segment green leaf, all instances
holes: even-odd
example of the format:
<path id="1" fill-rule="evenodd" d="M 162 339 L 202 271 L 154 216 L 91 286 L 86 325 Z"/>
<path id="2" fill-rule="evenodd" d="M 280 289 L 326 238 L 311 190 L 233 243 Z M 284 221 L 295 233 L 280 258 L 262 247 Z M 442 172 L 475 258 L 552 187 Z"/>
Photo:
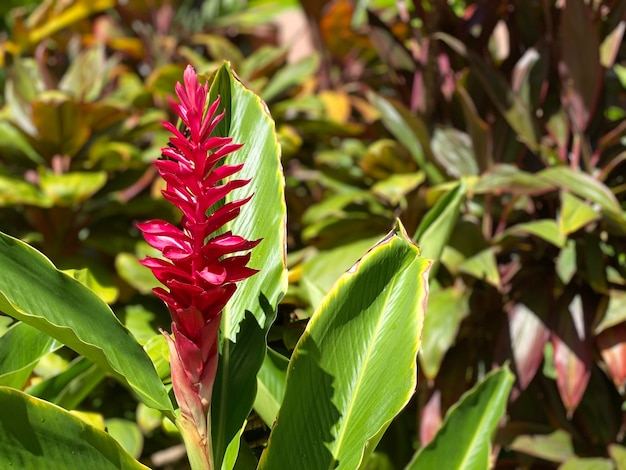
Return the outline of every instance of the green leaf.
<path id="1" fill-rule="evenodd" d="M 425 177 L 423 172 L 394 174 L 372 185 L 371 189 L 372 193 L 394 206 L 407 207 L 406 196 L 424 182 Z"/>
<path id="2" fill-rule="evenodd" d="M 36 187 L 20 178 L 16 178 L 0 175 L 0 207 L 18 205 L 31 205 L 41 207 L 51 207 L 54 203 L 52 199 L 39 191 Z"/>
<path id="3" fill-rule="evenodd" d="M 211 407 L 211 419 L 214 461 L 217 468 L 221 467 L 228 447 L 239 442 L 242 426 L 251 411 L 255 400 L 257 380 L 256 375 L 262 365 L 266 348 L 266 338 L 267 332 L 275 317 L 271 306 L 267 305 L 266 328 L 260 328 L 255 317 L 249 312 L 241 323 L 236 343 L 229 340 L 224 340 L 220 357 L 214 385 Z"/>
<path id="4" fill-rule="evenodd" d="M 436 128 L 433 134 L 431 145 L 433 154 L 438 162 L 447 172 L 452 177 L 457 178 L 464 176 L 478 175 L 479 172 L 476 155 L 474 153 L 470 136 L 466 133 L 452 127 L 445 128 Z"/>
<path id="5" fill-rule="evenodd" d="M 421 170 L 425 172 L 430 182 L 435 184 L 443 182 L 445 180 L 439 169 L 434 164 L 435 159 L 430 146 L 430 137 L 425 123 L 416 115 L 412 113 L 402 103 L 384 97 L 373 92 L 368 92 L 367 96 L 370 102 L 377 108 L 381 115 L 382 122 L 392 135 L 398 139 L 410 152 Z"/>
<path id="6" fill-rule="evenodd" d="M 610 444 L 608 447 L 609 454 L 616 464 L 616 470 L 626 470 L 626 447 L 615 444 Z"/>
<path id="7" fill-rule="evenodd" d="M 577 250 L 575 241 L 570 239 L 562 248 L 557 258 L 555 268 L 561 282 L 566 285 L 570 282 L 577 270 Z"/>
<path id="8" fill-rule="evenodd" d="M 257 375 L 257 393 L 254 404 L 254 408 L 258 415 L 261 417 L 268 427 L 272 427 L 280 409 L 284 395 L 289 360 L 280 354 L 268 348 L 262 365 Z"/>
<path id="9" fill-rule="evenodd" d="M 494 248 L 487 248 L 472 256 L 463 261 L 458 267 L 459 271 L 470 275 L 474 277 L 485 281 L 497 288 L 499 288 L 501 283 Z"/>
<path id="10" fill-rule="evenodd" d="M 76 408 L 84 399 L 106 376 L 103 370 L 89 360 L 83 357 L 79 357 L 64 371 L 54 376 L 33 385 L 27 388 L 26 392 L 33 396 L 43 399 L 69 410 Z"/>
<path id="11" fill-rule="evenodd" d="M 106 377 L 106 372 L 96 364 L 92 364 L 84 372 L 78 375 L 64 387 L 61 393 L 51 401 L 57 405 L 69 410 L 73 410 L 79 407 L 79 406 Z"/>
<path id="12" fill-rule="evenodd" d="M 92 132 L 84 116 L 84 112 L 77 100 L 72 99 L 60 92 L 54 90 L 41 93 L 32 101 L 32 121 L 36 131 L 36 139 L 33 144 L 39 153 L 49 158 L 56 154 L 74 157 L 88 141 Z"/>
<path id="13" fill-rule="evenodd" d="M 565 462 L 563 465 L 559 466 L 559 470 L 613 470 L 614 466 L 612 462 L 608 459 L 598 458 L 583 458 L 575 457 Z"/>
<path id="14" fill-rule="evenodd" d="M 596 292 L 604 294 L 608 290 L 607 267 L 604 260 L 605 255 L 602 249 L 603 242 L 599 235 L 592 233 L 586 233 L 581 243 L 576 243 L 576 256 L 578 272 L 582 277 Z"/>
<path id="15" fill-rule="evenodd" d="M 0 437 L 0 467 L 5 468 L 39 469 L 50 468 L 84 468 L 120 470 L 125 469 L 148 469 L 125 452 L 119 444 L 109 435 L 92 427 L 63 409 L 10 388 L 0 387 Z"/>
<path id="16" fill-rule="evenodd" d="M 314 75 L 319 66 L 319 56 L 316 54 L 311 54 L 295 63 L 284 66 L 278 70 L 261 92 L 262 99 L 270 101 L 284 92 L 290 87 L 302 84 L 305 80 Z"/>
<path id="17" fill-rule="evenodd" d="M 144 440 L 141 431 L 136 423 L 132 421 L 118 418 L 106 419 L 105 423 L 107 432 L 122 446 L 122 448 L 136 459 L 140 457 L 143 449 Z"/>
<path id="18" fill-rule="evenodd" d="M 161 286 L 159 282 L 155 277 L 149 268 L 141 264 L 135 255 L 130 253 L 121 252 L 116 255 L 115 260 L 115 268 L 120 277 L 127 282 L 140 293 L 145 294 L 151 293 L 153 288 Z"/>
<path id="19" fill-rule="evenodd" d="M 61 174 L 57 174 L 50 172 L 45 172 L 40 175 L 39 184 L 44 195 L 52 200 L 55 205 L 64 206 L 71 206 L 84 201 L 92 196 L 103 187 L 107 180 L 107 174 L 104 172 L 76 172 Z"/>
<path id="20" fill-rule="evenodd" d="M 68 70 L 60 81 L 58 86 L 59 90 L 63 91 L 87 103 L 95 101 L 100 95 L 107 82 L 107 68 L 109 68 L 105 56 L 104 45 L 100 43 L 99 45 L 83 51 L 76 56 L 70 63 Z"/>
<path id="21" fill-rule="evenodd" d="M 366 448 L 371 452 L 394 416 L 405 406 L 413 393 L 416 383 L 416 356 L 419 348 L 427 291 L 427 279 L 430 261 L 419 257 L 419 252 L 400 224 L 375 246 L 337 282 L 311 319 L 292 356 L 289 367 L 284 398 L 277 421 L 259 465 L 260 470 L 284 468 L 313 469 L 356 469 L 368 455 Z"/>
<path id="22" fill-rule="evenodd" d="M 499 242 L 507 236 L 512 235 L 534 235 L 560 248 L 564 247 L 566 240 L 565 236 L 561 232 L 555 220 L 549 219 L 540 219 L 514 225 L 499 234 L 493 241 Z"/>
<path id="23" fill-rule="evenodd" d="M 609 290 L 609 298 L 608 305 L 601 319 L 594 328 L 595 336 L 605 330 L 626 321 L 626 292 L 619 290 Z"/>
<path id="24" fill-rule="evenodd" d="M 453 468 L 457 470 L 483 470 L 489 468 L 489 461 L 491 449 L 491 439 L 506 408 L 509 394 L 514 381 L 514 376 L 506 366 L 488 374 L 483 380 L 462 396 L 460 400 L 448 410 L 442 426 L 433 440 L 426 446 L 420 449 L 405 469 L 410 470 L 446 468 Z"/>
<path id="25" fill-rule="evenodd" d="M 61 344 L 49 336 L 23 322 L 17 322 L 0 339 L 0 385 L 21 389 L 27 380 L 39 359 L 46 354 L 60 348 Z"/>
<path id="26" fill-rule="evenodd" d="M 477 194 L 489 193 L 498 195 L 503 192 L 510 193 L 517 195 L 536 195 L 545 193 L 554 189 L 556 185 L 538 177 L 536 175 L 523 171 L 512 165 L 504 164 L 499 164 L 492 167 L 488 172 L 483 174 L 478 181 L 472 188 L 472 191 Z"/>
<path id="27" fill-rule="evenodd" d="M 461 321 L 469 314 L 469 293 L 454 287 L 436 290 L 429 293 L 428 314 L 425 319 L 420 354 L 420 362 L 424 375 L 429 379 L 434 379 L 437 375 L 445 354 L 455 341 Z"/>
<path id="28" fill-rule="evenodd" d="M 506 446 L 512 450 L 553 462 L 562 462 L 575 455 L 575 453 L 572 441 L 572 437 L 568 432 L 559 429 L 549 434 L 525 434 L 519 435 Z"/>
<path id="29" fill-rule="evenodd" d="M 621 207 L 615 196 L 609 188 L 588 174 L 574 170 L 569 167 L 563 166 L 559 166 L 546 169 L 538 173 L 536 177 L 560 187 L 568 190 L 582 198 L 598 204 L 604 211 L 611 213 L 622 214 Z"/>
<path id="30" fill-rule="evenodd" d="M 458 217 L 462 203 L 465 201 L 466 193 L 466 184 L 462 179 L 457 185 L 443 196 L 437 202 L 427 213 L 421 221 L 414 236 L 414 238 L 419 245 L 423 256 L 430 259 L 438 260 L 443 250 L 449 239 Z"/>
<path id="31" fill-rule="evenodd" d="M 249 266 L 258 269 L 258 273 L 239 284 L 237 291 L 222 313 L 222 331 L 224 339 L 235 341 L 239 323 L 243 320 L 247 309 L 253 313 L 260 325 L 265 325 L 265 302 L 274 308 L 286 290 L 287 280 L 285 245 L 286 235 L 286 209 L 284 197 L 284 180 L 280 158 L 280 148 L 277 140 L 274 123 L 261 99 L 242 85 L 226 64 L 218 73 L 211 86 L 211 97 L 215 89 L 219 90 L 224 100 L 232 105 L 225 118 L 229 120 L 229 134 L 235 142 L 245 144 L 241 149 L 226 158 L 226 164 L 244 163 L 243 169 L 237 174 L 237 178 L 252 179 L 248 185 L 230 193 L 227 200 L 237 200 L 254 194 L 253 198 L 242 209 L 240 215 L 224 229 L 250 240 L 262 239 L 261 243 L 252 250 Z M 221 82 L 227 79 L 230 83 L 230 100 L 226 99 L 224 88 Z"/>
<path id="32" fill-rule="evenodd" d="M 98 297 L 109 305 L 113 304 L 117 300 L 119 293 L 119 289 L 111 282 L 106 282 L 106 280 L 101 277 L 100 278 L 94 270 L 89 268 L 83 268 L 81 269 L 74 269 L 62 270 L 67 274 L 77 280 L 98 295 Z M 105 271 L 104 275 L 109 274 Z"/>
<path id="33" fill-rule="evenodd" d="M 566 236 L 577 231 L 591 222 L 600 218 L 600 214 L 583 201 L 568 192 L 564 191 L 561 194 L 562 203 L 561 206 L 561 211 L 559 219 L 559 230 L 562 235 Z"/>
<path id="34" fill-rule="evenodd" d="M 171 410 L 172 406 L 164 386 L 158 377 L 150 360 L 141 347 L 115 316 L 108 306 L 87 288 L 71 277 L 57 270 L 46 257 L 21 241 L 0 233 L 0 257 L 3 268 L 0 272 L 0 310 L 26 323 L 55 338 L 91 360 L 129 385 L 147 405 L 163 410 Z"/>
<path id="35" fill-rule="evenodd" d="M 228 200 L 238 200 L 254 194 L 252 200 L 242 208 L 240 215 L 224 229 L 250 240 L 263 239 L 252 251 L 249 266 L 260 271 L 241 283 L 233 297 L 222 313 L 221 329 L 223 337 L 211 411 L 212 423 L 213 449 L 216 465 L 220 467 L 228 447 L 238 444 L 240 430 L 252 407 L 256 393 L 256 374 L 261 366 L 266 348 L 265 336 L 275 317 L 278 302 L 286 290 L 287 279 L 285 246 L 286 212 L 284 197 L 284 181 L 280 159 L 280 150 L 273 121 L 261 99 L 242 85 L 226 64 L 214 75 L 209 95 L 213 99 L 219 94 L 227 123 L 216 132 L 226 132 L 235 142 L 244 144 L 242 149 L 226 158 L 225 164 L 245 163 L 237 178 L 251 179 L 250 184 L 229 194 Z"/>
<path id="36" fill-rule="evenodd" d="M 21 132 L 8 122 L 4 121 L 0 121 L 0 150 L 4 158 L 8 160 L 14 160 L 22 159 L 21 164 L 24 165 L 23 157 L 25 156 L 33 162 L 37 164 L 45 164 L 44 160 L 32 147 Z"/>
<path id="37" fill-rule="evenodd" d="M 219 68 L 215 74 L 210 80 L 212 80 L 209 92 L 209 99 L 212 104 L 219 96 L 220 102 L 220 108 L 225 114 L 225 118 L 219 122 L 214 131 L 214 135 L 221 136 L 229 136 L 232 122 L 232 109 L 231 74 L 231 70 L 226 66 Z"/>
<path id="38" fill-rule="evenodd" d="M 353 265 L 366 251 L 369 248 L 378 241 L 380 237 L 359 240 L 330 249 L 321 251 L 303 263 L 301 281 L 302 286 L 307 294 L 309 302 L 313 308 L 317 308 L 326 293 L 341 275 Z"/>

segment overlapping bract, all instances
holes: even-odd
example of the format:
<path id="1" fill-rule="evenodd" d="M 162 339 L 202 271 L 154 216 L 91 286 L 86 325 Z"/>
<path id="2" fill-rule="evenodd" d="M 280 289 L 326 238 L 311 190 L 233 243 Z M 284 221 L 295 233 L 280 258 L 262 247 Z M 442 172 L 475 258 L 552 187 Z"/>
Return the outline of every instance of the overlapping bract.
<path id="1" fill-rule="evenodd" d="M 184 84 L 177 83 L 176 91 L 179 101 L 170 103 L 187 130 L 183 133 L 169 122 L 163 124 L 172 134 L 168 146 L 161 150 L 165 159 L 154 162 L 166 184 L 163 196 L 182 211 L 181 228 L 162 220 L 153 220 L 138 224 L 147 242 L 162 253 L 164 259 L 149 257 L 142 261 L 165 287 L 154 288 L 154 293 L 168 305 L 173 321 L 172 325 L 173 339 L 166 333 L 169 345 L 173 387 L 182 413 L 193 420 L 202 438 L 206 438 L 206 420 L 218 358 L 217 340 L 222 310 L 236 290 L 236 283 L 253 275 L 257 271 L 247 267 L 251 250 L 261 240 L 250 241 L 221 229 L 229 222 L 239 215 L 241 208 L 251 197 L 219 204 L 232 191 L 248 184 L 250 180 L 238 179 L 226 180 L 241 170 L 244 164 L 220 165 L 221 159 L 241 148 L 241 144 L 233 143 L 231 138 L 210 136 L 225 113 L 216 114 L 219 104 L 219 98 L 207 107 L 208 86 L 200 86 L 196 73 L 189 65 L 184 74 Z"/>

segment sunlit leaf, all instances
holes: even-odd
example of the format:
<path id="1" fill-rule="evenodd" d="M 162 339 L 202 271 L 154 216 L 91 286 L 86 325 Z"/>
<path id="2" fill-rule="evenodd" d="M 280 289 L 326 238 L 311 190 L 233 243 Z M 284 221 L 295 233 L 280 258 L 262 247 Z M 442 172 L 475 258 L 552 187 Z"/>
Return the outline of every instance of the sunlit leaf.
<path id="1" fill-rule="evenodd" d="M 514 225 L 508 228 L 495 237 L 495 241 L 499 241 L 510 235 L 520 235 L 525 236 L 529 234 L 536 236 L 557 247 L 561 248 L 565 245 L 566 239 L 559 229 L 556 221 L 551 219 L 540 219 Z"/>
<path id="2" fill-rule="evenodd" d="M 3 268 L 0 272 L 0 308 L 3 312 L 27 323 L 89 358 L 124 382 L 128 383 L 146 404 L 164 410 L 171 410 L 171 404 L 163 385 L 158 377 L 150 360 L 130 333 L 122 326 L 108 306 L 92 292 L 74 279 L 57 270 L 47 258 L 26 244 L 5 234 L 0 234 L 0 256 Z"/>
<path id="3" fill-rule="evenodd" d="M 598 458 L 586 458 L 576 457 L 566 461 L 560 467 L 559 465 L 559 470 L 613 470 L 614 466 L 612 462 L 608 459 Z"/>
<path id="4" fill-rule="evenodd" d="M 0 463 L 3 468 L 75 468 L 148 469 L 125 452 L 121 446 L 110 436 L 87 424 L 82 420 L 59 407 L 9 388 L 0 387 L 0 405 L 2 409 L 0 416 Z"/>
<path id="5" fill-rule="evenodd" d="M 478 170 L 477 159 L 474 153 L 471 141 L 469 135 L 452 127 L 446 128 L 438 128 L 434 131 L 431 144 L 433 154 L 440 166 L 444 168 L 449 175 L 456 178 L 463 176 L 478 175 Z"/>
<path id="6" fill-rule="evenodd" d="M 414 470 L 444 468 L 453 468 L 459 470 L 483 470 L 489 467 L 489 463 L 492 437 L 506 408 L 507 401 L 514 379 L 513 375 L 506 367 L 490 373 L 479 383 L 469 391 L 454 405 L 449 409 L 445 416 L 443 425 L 433 440 L 417 452 L 405 470 Z"/>
<path id="7" fill-rule="evenodd" d="M 261 96 L 265 101 L 270 101 L 288 90 L 290 87 L 302 84 L 305 80 L 313 75 L 319 66 L 319 57 L 315 54 L 311 54 L 298 62 L 285 66 L 278 70 L 261 92 Z"/>
<path id="8" fill-rule="evenodd" d="M 559 222 L 559 229 L 561 234 L 565 236 L 578 230 L 590 223 L 600 218 L 600 214 L 581 200 L 568 192 L 562 192 L 561 197 L 562 201 Z"/>
<path id="9" fill-rule="evenodd" d="M 438 260 L 446 244 L 447 244 L 460 212 L 461 207 L 466 197 L 466 184 L 462 179 L 456 186 L 441 197 L 422 219 L 414 236 L 414 238 L 421 248 L 423 256 L 431 259 Z"/>
<path id="10" fill-rule="evenodd" d="M 555 462 L 562 462 L 575 455 L 571 434 L 563 430 L 557 430 L 549 434 L 532 434 L 534 435 L 522 434 L 518 435 L 511 443 L 507 445 L 510 449 L 543 459 L 544 460 Z"/>
<path id="11" fill-rule="evenodd" d="M 357 469 L 363 459 L 366 443 L 371 452 L 391 420 L 406 404 L 413 393 L 416 382 L 416 355 L 419 347 L 426 297 L 426 283 L 430 262 L 418 256 L 420 252 L 399 226 L 370 251 L 336 283 L 310 321 L 294 352 L 289 366 L 285 394 L 277 421 L 259 465 L 259 469 L 292 468 L 316 470 L 322 468 Z"/>
<path id="12" fill-rule="evenodd" d="M 429 180 L 433 183 L 439 183 L 445 180 L 443 176 L 438 168 L 434 164 L 435 159 L 430 146 L 430 136 L 427 128 L 424 122 L 416 115 L 412 113 L 400 102 L 386 98 L 373 92 L 369 92 L 367 96 L 381 114 L 381 120 L 390 133 L 396 137 L 406 148 L 412 155 L 419 168 L 425 172 Z"/>

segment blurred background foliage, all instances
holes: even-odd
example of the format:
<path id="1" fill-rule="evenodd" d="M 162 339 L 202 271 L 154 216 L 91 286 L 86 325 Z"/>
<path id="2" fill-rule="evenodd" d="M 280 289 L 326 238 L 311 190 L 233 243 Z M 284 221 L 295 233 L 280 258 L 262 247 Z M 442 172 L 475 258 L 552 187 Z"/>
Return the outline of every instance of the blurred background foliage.
<path id="1" fill-rule="evenodd" d="M 270 334 L 271 347 L 288 357 L 318 302 L 334 281 L 400 218 L 427 257 L 435 259 L 420 361 L 420 383 L 414 400 L 391 425 L 367 469 L 405 468 L 415 450 L 433 440 L 447 410 L 495 366 L 509 362 L 517 378 L 491 457 L 496 468 L 626 468 L 624 396 L 626 381 L 626 96 L 626 2 L 615 0 L 374 1 L 118 0 L 10 0 L 2 3 L 0 94 L 0 230 L 26 240 L 98 293 L 146 348 L 165 381 L 169 373 L 164 345 L 157 328 L 169 329 L 167 311 L 149 294 L 156 281 L 136 260 L 149 252 L 134 224 L 142 219 L 178 217 L 160 196 L 161 185 L 151 164 L 168 140 L 160 122 L 173 117 L 167 102 L 187 62 L 206 75 L 228 60 L 243 82 L 266 101 L 278 128 L 287 185 L 289 289 Z M 43 358 L 32 358 L 26 375 L 0 377 L 0 381 L 72 409 L 111 432 L 133 454 L 154 468 L 185 468 L 174 430 L 86 360 L 53 344 Z M 272 426 L 254 413 L 243 436 L 257 456 Z M 276 355 L 274 373 L 284 372 L 284 362 Z M 11 321 L 0 317 L 5 332 Z"/>

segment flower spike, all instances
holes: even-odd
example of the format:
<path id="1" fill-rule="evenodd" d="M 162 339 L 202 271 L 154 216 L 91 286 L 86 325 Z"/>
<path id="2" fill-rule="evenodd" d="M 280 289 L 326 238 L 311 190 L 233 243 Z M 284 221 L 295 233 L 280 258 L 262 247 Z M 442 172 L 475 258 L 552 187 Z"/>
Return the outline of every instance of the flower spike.
<path id="1" fill-rule="evenodd" d="M 162 195 L 182 212 L 181 227 L 159 220 L 151 220 L 137 225 L 150 245 L 162 253 L 163 258 L 148 257 L 142 261 L 165 287 L 154 288 L 154 293 L 167 304 L 172 318 L 172 335 L 163 332 L 169 345 L 173 389 L 180 408 L 182 429 L 191 427 L 207 450 L 207 461 L 211 462 L 209 409 L 218 361 L 218 332 L 223 309 L 236 290 L 236 284 L 258 272 L 247 266 L 251 251 L 261 240 L 247 240 L 230 232 L 221 233 L 224 225 L 236 218 L 252 196 L 225 203 L 216 209 L 216 204 L 237 188 L 245 187 L 251 180 L 229 178 L 241 170 L 244 165 L 218 165 L 224 157 L 240 149 L 242 144 L 233 143 L 230 137 L 210 136 L 218 124 L 224 117 L 224 113 L 218 114 L 219 98 L 207 106 L 208 85 L 201 86 L 193 68 L 187 65 L 182 84 L 178 83 L 175 89 L 178 101 L 171 101 L 171 107 L 183 122 L 183 133 L 173 123 L 165 122 L 164 126 L 172 135 L 167 146 L 161 150 L 166 159 L 154 162 L 160 175 L 167 184 Z"/>

